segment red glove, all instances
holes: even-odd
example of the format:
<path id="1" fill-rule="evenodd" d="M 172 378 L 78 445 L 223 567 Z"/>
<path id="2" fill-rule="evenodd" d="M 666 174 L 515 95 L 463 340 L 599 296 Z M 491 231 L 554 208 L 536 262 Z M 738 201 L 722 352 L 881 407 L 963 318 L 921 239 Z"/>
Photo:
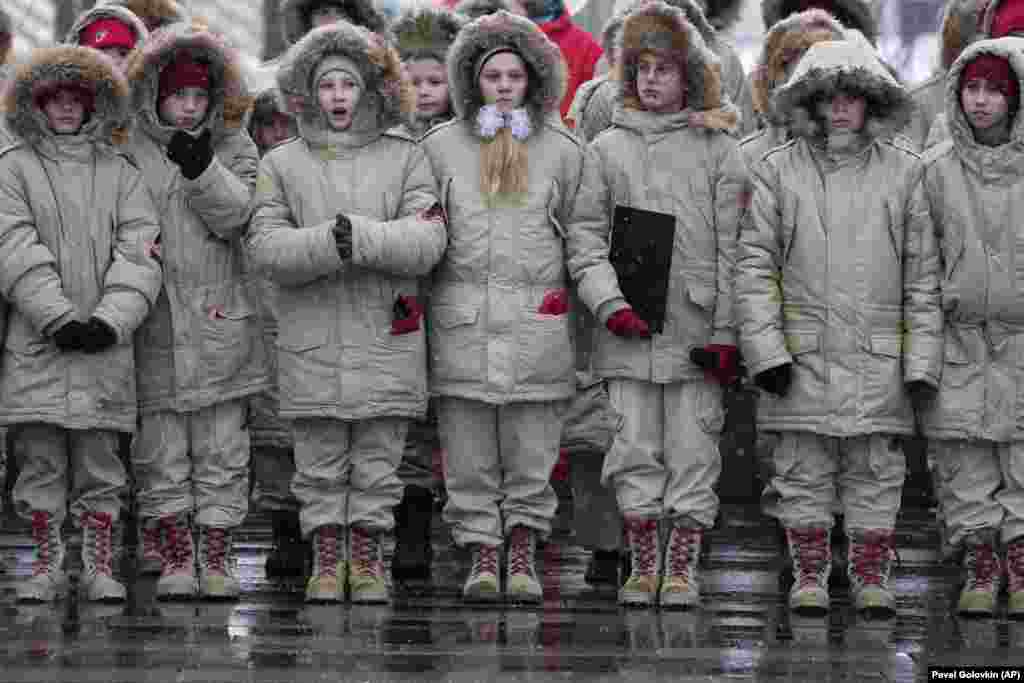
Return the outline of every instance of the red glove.
<path id="1" fill-rule="evenodd" d="M 625 338 L 649 338 L 651 335 L 649 326 L 643 319 L 639 318 L 631 307 L 628 307 L 617 311 L 609 317 L 606 323 L 607 329 L 617 336 Z"/>
<path id="2" fill-rule="evenodd" d="M 737 346 L 724 344 L 708 344 L 702 348 L 711 358 L 713 362 L 705 368 L 710 376 L 723 385 L 731 385 L 738 379 L 740 358 Z"/>
<path id="3" fill-rule="evenodd" d="M 420 322 L 423 314 L 423 310 L 416 297 L 400 295 L 396 301 L 394 308 L 394 319 L 392 323 L 391 330 L 391 335 L 401 335 L 411 333 L 420 329 Z"/>
<path id="4" fill-rule="evenodd" d="M 569 310 L 568 291 L 564 289 L 550 290 L 546 293 L 541 305 L 538 310 L 539 314 L 553 315 L 556 316 L 567 314 Z"/>

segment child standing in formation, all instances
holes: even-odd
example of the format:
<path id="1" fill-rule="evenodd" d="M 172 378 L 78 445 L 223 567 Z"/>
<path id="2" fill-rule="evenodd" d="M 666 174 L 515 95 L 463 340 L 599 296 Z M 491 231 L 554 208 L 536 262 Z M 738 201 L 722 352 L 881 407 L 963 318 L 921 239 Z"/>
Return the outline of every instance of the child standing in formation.
<path id="1" fill-rule="evenodd" d="M 286 45 L 291 46 L 296 43 L 312 29 L 342 21 L 358 26 L 362 26 L 375 33 L 386 35 L 388 31 L 388 18 L 376 8 L 372 0 L 282 0 L 280 8 L 282 34 Z"/>

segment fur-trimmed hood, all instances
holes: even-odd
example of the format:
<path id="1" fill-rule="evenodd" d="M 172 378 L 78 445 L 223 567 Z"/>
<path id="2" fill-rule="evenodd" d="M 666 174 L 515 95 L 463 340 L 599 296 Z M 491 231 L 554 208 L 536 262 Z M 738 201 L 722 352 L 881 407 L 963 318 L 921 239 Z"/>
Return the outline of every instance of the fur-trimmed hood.
<path id="1" fill-rule="evenodd" d="M 813 44 L 827 40 L 842 40 L 845 36 L 844 27 L 831 15 L 822 9 L 810 9 L 787 17 L 773 25 L 765 37 L 761 54 L 750 76 L 751 94 L 755 113 L 761 116 L 768 116 L 770 109 L 770 98 L 775 89 L 786 81 L 786 67 L 794 57 L 794 53 L 802 54 Z"/>
<path id="2" fill-rule="evenodd" d="M 309 19 L 309 13 L 312 7 L 325 0 L 282 0 L 280 10 L 282 25 L 282 34 L 286 44 L 290 46 L 296 43 L 312 29 Z M 373 32 L 384 34 L 388 34 L 388 18 L 375 7 L 372 0 L 343 0 L 342 4 L 345 12 L 351 16 L 351 22 L 356 25 L 362 26 Z"/>
<path id="3" fill-rule="evenodd" d="M 945 103 L 945 116 L 952 141 L 962 159 L 977 170 L 983 166 L 987 172 L 1013 169 L 1014 175 L 1020 175 L 1024 163 L 1024 108 L 1018 107 L 1010 132 L 1010 143 L 996 147 L 983 146 L 975 141 L 974 134 L 960 103 L 960 83 L 962 72 L 970 62 L 980 55 L 991 54 L 1007 60 L 1017 80 L 1019 91 L 1024 93 L 1024 38 L 1007 37 L 999 39 L 986 39 L 978 41 L 965 48 L 950 68 L 946 80 Z"/>
<path id="4" fill-rule="evenodd" d="M 868 101 L 864 131 L 870 139 L 890 137 L 905 128 L 910 119 L 913 107 L 909 94 L 867 46 L 859 40 L 822 41 L 811 46 L 800 61 L 790 79 L 774 92 L 771 103 L 773 117 L 781 116 L 794 136 L 815 137 L 821 133 L 816 117 L 808 107 L 812 99 L 818 96 L 830 96 L 841 90 L 848 90 L 864 95 Z"/>
<path id="5" fill-rule="evenodd" d="M 876 44 L 878 36 L 877 0 L 821 0 L 820 5 L 828 4 L 827 10 L 845 27 L 860 30 L 872 44 Z M 762 16 L 766 31 L 790 15 L 801 10 L 806 3 L 802 0 L 762 0 Z"/>
<path id="6" fill-rule="evenodd" d="M 710 23 L 719 31 L 725 31 L 730 29 L 739 19 L 745 0 L 701 0 L 702 8 Z"/>
<path id="7" fill-rule="evenodd" d="M 136 43 L 135 50 L 139 50 L 148 38 L 149 32 L 144 22 L 132 11 L 122 6 L 113 4 L 95 6 L 79 16 L 65 38 L 67 44 L 80 45 L 82 31 L 95 21 L 102 19 L 115 19 L 130 27 L 134 35 Z"/>
<path id="8" fill-rule="evenodd" d="M 34 144 L 45 138 L 55 136 L 50 130 L 45 114 L 35 104 L 35 94 L 42 88 L 59 83 L 73 83 L 85 86 L 94 93 L 94 107 L 91 115 L 85 123 L 81 134 L 101 144 L 120 144 L 124 142 L 131 117 L 130 89 L 125 77 L 117 68 L 112 59 L 96 49 L 70 45 L 34 49 L 29 60 L 17 67 L 13 83 L 4 93 L 4 104 L 6 123 L 11 132 Z"/>
<path id="9" fill-rule="evenodd" d="M 457 13 L 465 16 L 471 21 L 500 10 L 509 10 L 507 3 L 503 0 L 462 0 L 455 5 L 454 10 Z"/>
<path id="10" fill-rule="evenodd" d="M 478 59 L 494 48 L 509 46 L 517 52 L 527 65 L 531 82 L 528 88 L 524 105 L 529 112 L 535 130 L 554 112 L 558 110 L 565 91 L 567 79 L 566 65 L 559 48 L 529 19 L 502 10 L 472 21 L 461 30 L 449 51 L 448 74 L 452 104 L 457 116 L 469 121 L 474 121 L 484 102 L 476 80 L 476 68 Z"/>
<path id="11" fill-rule="evenodd" d="M 278 113 L 284 114 L 285 113 L 280 107 L 280 98 L 278 89 L 274 87 L 262 90 L 255 98 L 250 116 L 248 122 L 250 135 L 252 132 L 252 128 L 259 123 L 269 121 Z"/>
<path id="12" fill-rule="evenodd" d="M 689 23 L 695 28 L 708 48 L 717 55 L 723 55 L 723 41 L 708 19 L 701 4 L 696 0 L 660 0 L 669 6 L 680 9 Z M 631 12 L 650 0 L 629 0 L 621 1 L 616 3 L 616 14 L 623 18 Z"/>
<path id="13" fill-rule="evenodd" d="M 689 114 L 691 125 L 734 132 L 739 122 L 739 112 L 723 90 L 720 60 L 707 45 L 696 28 L 688 19 L 684 11 L 659 0 L 649 0 L 635 9 L 626 16 L 618 41 L 619 49 L 619 61 L 611 76 L 619 83 L 620 91 L 616 109 L 642 111 L 636 88 L 639 55 L 645 50 L 669 50 L 684 67 L 688 90 L 686 110 Z"/>
<path id="14" fill-rule="evenodd" d="M 402 61 L 432 58 L 444 64 L 450 47 L 459 31 L 469 21 L 464 16 L 445 9 L 434 7 L 419 7 L 406 10 L 390 26 L 395 37 L 397 50 Z"/>
<path id="15" fill-rule="evenodd" d="M 189 12 L 182 4 L 173 0 L 106 0 L 100 5 L 119 6 L 127 9 L 139 18 L 150 32 L 177 22 L 184 21 L 189 18 Z"/>
<path id="16" fill-rule="evenodd" d="M 944 8 L 941 29 L 941 47 L 940 62 L 943 71 L 947 70 L 957 58 L 964 48 L 985 35 L 981 30 L 984 15 L 982 9 L 985 0 L 948 0 Z"/>
<path id="17" fill-rule="evenodd" d="M 0 7 L 0 35 L 4 35 L 8 36 L 9 40 L 5 48 L 0 51 L 0 65 L 9 63 L 13 56 L 14 44 L 14 30 L 13 23 L 10 16 L 6 10 Z"/>
<path id="18" fill-rule="evenodd" d="M 253 101 L 244 78 L 240 53 L 229 45 L 225 37 L 209 30 L 204 23 L 179 22 L 155 31 L 141 49 L 134 53 L 125 70 L 133 90 L 133 102 L 140 126 L 150 135 L 165 144 L 176 130 L 162 123 L 158 114 L 159 81 L 161 72 L 175 57 L 179 50 L 187 51 L 193 58 L 210 63 L 211 82 L 209 111 L 201 127 L 211 129 L 214 144 L 245 127 L 247 115 Z"/>
<path id="19" fill-rule="evenodd" d="M 311 30 L 283 56 L 277 75 L 277 83 L 280 93 L 282 110 L 296 117 L 300 135 L 307 140 L 321 137 L 327 133 L 327 125 L 323 117 L 311 79 L 322 60 L 329 55 L 341 55 L 355 63 L 365 84 L 365 89 L 361 96 L 353 117 L 354 121 L 375 117 L 377 134 L 399 124 L 415 107 L 415 95 L 408 81 L 402 75 L 401 63 L 395 48 L 383 38 L 363 27 L 343 22 Z"/>

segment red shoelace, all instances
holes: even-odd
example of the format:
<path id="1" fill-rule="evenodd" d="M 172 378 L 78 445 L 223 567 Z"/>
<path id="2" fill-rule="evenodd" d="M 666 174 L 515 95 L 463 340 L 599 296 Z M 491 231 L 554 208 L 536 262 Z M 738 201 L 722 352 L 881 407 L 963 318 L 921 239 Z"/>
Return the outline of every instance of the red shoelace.
<path id="1" fill-rule="evenodd" d="M 634 553 L 635 563 L 633 570 L 634 575 L 645 576 L 653 576 L 658 574 L 657 550 L 658 540 L 656 520 L 634 520 L 629 523 L 628 531 L 631 549 Z"/>
<path id="2" fill-rule="evenodd" d="M 1019 540 L 1008 545 L 1006 562 L 1009 581 L 1008 589 L 1012 592 L 1016 592 L 1024 589 L 1024 541 Z"/>
<path id="3" fill-rule="evenodd" d="M 474 554 L 474 559 L 473 574 L 478 575 L 482 573 L 490 573 L 497 576 L 498 570 L 498 551 L 497 547 L 484 545 L 479 545 Z"/>
<path id="4" fill-rule="evenodd" d="M 319 562 L 318 570 L 320 576 L 337 577 L 337 535 L 335 527 L 325 526 L 320 528 L 317 534 L 317 555 Z"/>
<path id="5" fill-rule="evenodd" d="M 50 553 L 50 516 L 48 512 L 42 511 L 34 511 L 32 518 L 32 537 L 37 549 L 37 555 L 33 565 L 33 575 L 36 576 L 49 573 Z"/>
<path id="6" fill-rule="evenodd" d="M 794 550 L 798 557 L 793 558 L 799 570 L 797 580 L 801 587 L 818 583 L 818 575 L 829 558 L 828 535 L 827 530 L 820 528 L 811 528 L 807 529 L 788 529 L 793 541 Z"/>
<path id="7" fill-rule="evenodd" d="M 892 533 L 883 531 L 868 531 L 863 533 L 861 542 L 851 544 L 851 560 L 855 575 L 859 576 L 862 583 L 866 585 L 878 585 L 882 584 L 883 566 L 891 560 Z"/>
<path id="8" fill-rule="evenodd" d="M 353 568 L 358 568 L 361 573 L 370 572 L 378 558 L 376 539 L 362 530 L 355 527 L 351 529 L 351 552 Z"/>
<path id="9" fill-rule="evenodd" d="M 531 534 L 527 528 L 517 527 L 512 530 L 512 536 L 509 551 L 509 574 L 533 574 L 533 551 Z"/>
<path id="10" fill-rule="evenodd" d="M 968 564 L 973 566 L 973 570 L 976 586 L 990 591 L 998 579 L 1000 571 L 998 559 L 992 544 L 985 543 L 973 546 L 968 553 Z"/>
<path id="11" fill-rule="evenodd" d="M 111 515 L 107 513 L 91 513 L 87 519 L 87 523 L 93 531 L 94 553 L 94 563 L 98 574 L 112 575 L 112 532 L 113 524 Z"/>
<path id="12" fill-rule="evenodd" d="M 225 573 L 225 560 L 227 549 L 227 534 L 224 529 L 211 527 L 206 529 L 206 556 L 207 572 L 218 573 L 222 574 Z"/>
<path id="13" fill-rule="evenodd" d="M 190 529 L 175 516 L 169 516 L 160 520 L 166 536 L 166 553 L 165 560 L 171 571 L 187 570 L 192 559 L 189 542 Z"/>
<path id="14" fill-rule="evenodd" d="M 668 559 L 669 563 L 670 574 L 676 576 L 682 576 L 688 579 L 691 567 L 691 561 L 699 552 L 699 546 L 701 535 L 701 530 L 682 527 L 678 527 L 673 530 L 670 538 L 669 555 Z"/>

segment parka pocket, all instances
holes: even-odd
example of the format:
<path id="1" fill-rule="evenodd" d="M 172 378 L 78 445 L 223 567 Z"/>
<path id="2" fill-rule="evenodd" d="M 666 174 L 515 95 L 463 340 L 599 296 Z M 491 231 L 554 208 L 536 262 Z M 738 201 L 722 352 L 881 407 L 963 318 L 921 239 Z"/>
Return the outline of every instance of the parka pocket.
<path id="1" fill-rule="evenodd" d="M 902 377 L 902 339 L 897 333 L 872 335 L 869 339 L 868 353 L 864 359 L 865 366 L 862 373 L 862 406 L 864 415 L 868 417 L 898 417 L 903 411 L 906 398 Z"/>
<path id="2" fill-rule="evenodd" d="M 242 290 L 242 284 L 232 282 L 209 292 L 199 312 L 200 342 L 200 384 L 206 386 L 229 381 L 237 376 L 252 360 L 256 348 L 255 337 L 258 333 L 256 311 Z"/>
<path id="3" fill-rule="evenodd" d="M 482 381 L 486 375 L 483 365 L 483 336 L 477 325 L 479 314 L 479 307 L 467 304 L 445 304 L 432 306 L 429 312 L 429 329 L 431 372 L 441 381 Z"/>
<path id="4" fill-rule="evenodd" d="M 526 310 L 521 313 L 520 324 L 517 382 L 521 384 L 543 384 L 560 382 L 569 378 L 574 371 L 574 360 L 570 329 L 571 321 L 569 315 L 549 315 L 537 313 L 533 310 Z"/>

